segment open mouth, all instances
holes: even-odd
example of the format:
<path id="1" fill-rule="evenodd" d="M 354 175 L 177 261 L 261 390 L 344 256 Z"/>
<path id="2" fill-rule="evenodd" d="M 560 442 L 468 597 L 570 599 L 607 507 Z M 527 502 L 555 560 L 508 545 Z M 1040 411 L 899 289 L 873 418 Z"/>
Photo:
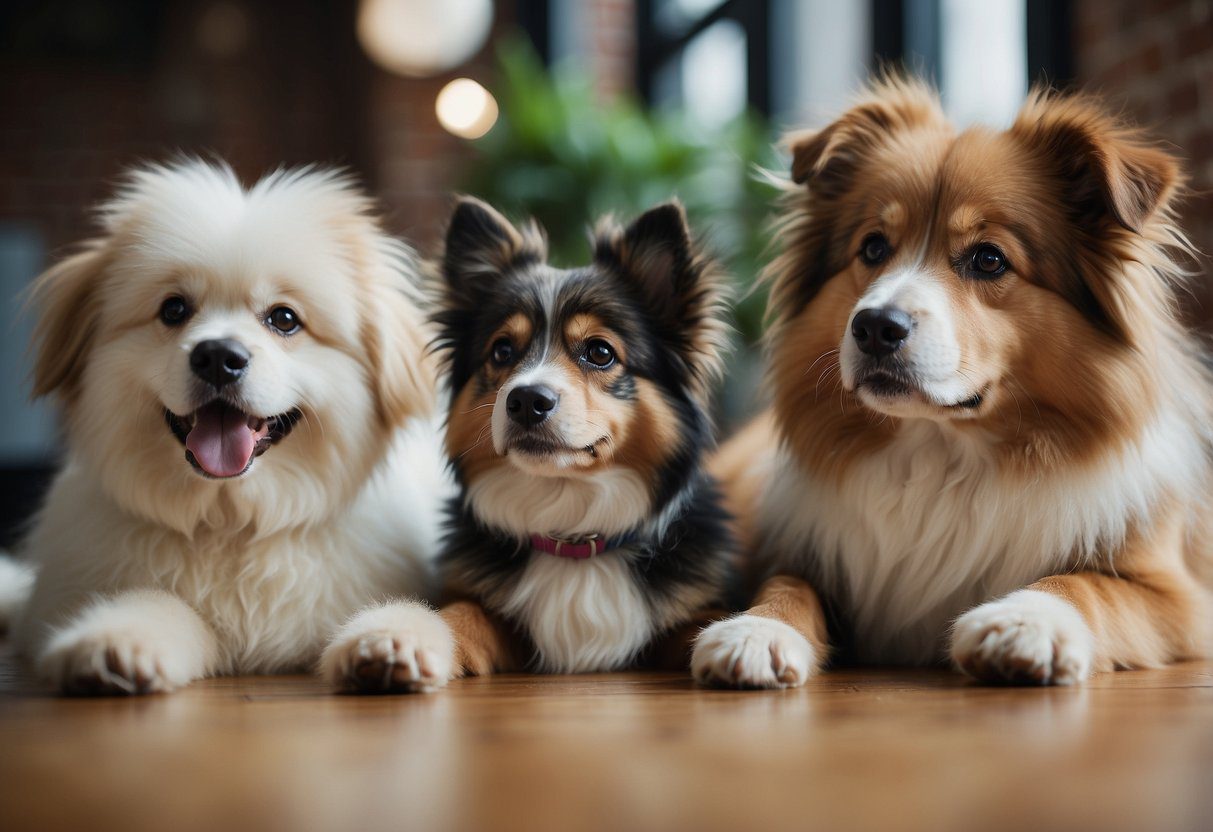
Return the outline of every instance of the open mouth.
<path id="1" fill-rule="evenodd" d="M 295 409 L 272 417 L 260 417 L 248 414 L 222 400 L 214 400 L 183 417 L 165 409 L 165 419 L 171 431 L 186 448 L 186 459 L 197 471 L 211 478 L 229 478 L 241 475 L 251 467 L 253 460 L 290 433 L 294 426 L 302 417 L 302 411 Z"/>
<path id="2" fill-rule="evenodd" d="M 856 390 L 863 390 L 876 397 L 893 399 L 898 398 L 920 397 L 929 403 L 950 410 L 974 410 L 980 408 L 988 394 L 990 387 L 989 383 L 975 394 L 958 402 L 947 404 L 936 402 L 925 396 L 917 385 L 902 376 L 883 371 L 878 371 L 865 376 L 856 386 Z"/>

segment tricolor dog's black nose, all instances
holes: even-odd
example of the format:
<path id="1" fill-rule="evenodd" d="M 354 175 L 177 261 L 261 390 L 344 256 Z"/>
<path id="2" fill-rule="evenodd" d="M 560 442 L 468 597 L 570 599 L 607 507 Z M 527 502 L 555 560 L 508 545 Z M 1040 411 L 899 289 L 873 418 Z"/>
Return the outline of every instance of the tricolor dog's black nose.
<path id="1" fill-rule="evenodd" d="M 507 412 L 511 420 L 525 428 L 531 428 L 543 422 L 556 407 L 558 400 L 557 394 L 549 388 L 541 385 L 518 386 L 508 394 L 506 402 Z"/>
<path id="2" fill-rule="evenodd" d="M 249 351 L 238 341 L 231 339 L 214 339 L 200 342 L 193 349 L 190 355 L 190 365 L 195 375 L 216 388 L 220 388 L 239 379 L 245 372 L 251 359 Z"/>
<path id="3" fill-rule="evenodd" d="M 913 320 L 909 314 L 895 307 L 862 309 L 852 319 L 851 333 L 861 351 L 869 356 L 880 357 L 890 354 L 898 350 L 909 336 L 913 325 Z"/>

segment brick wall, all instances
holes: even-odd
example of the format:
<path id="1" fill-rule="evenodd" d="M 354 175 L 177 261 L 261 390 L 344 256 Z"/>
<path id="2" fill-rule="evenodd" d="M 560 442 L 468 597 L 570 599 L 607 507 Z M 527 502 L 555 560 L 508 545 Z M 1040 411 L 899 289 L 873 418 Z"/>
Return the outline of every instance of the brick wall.
<path id="1" fill-rule="evenodd" d="M 55 33 L 71 27 L 73 9 L 106 8 L 106 0 L 48 0 L 39 30 L 21 51 L 0 55 L 0 161 L 0 219 L 33 228 L 52 253 L 93 232 L 86 210 L 108 195 L 119 172 L 138 160 L 163 159 L 176 150 L 214 153 L 230 161 L 246 181 L 278 165 L 318 161 L 351 167 L 382 201 L 390 229 L 409 238 L 424 251 L 433 251 L 463 162 L 475 150 L 440 127 L 433 107 L 439 89 L 454 76 L 468 75 L 488 84 L 494 75 L 492 42 L 466 66 L 432 79 L 405 79 L 374 67 L 355 40 L 353 1 L 317 0 L 301 8 L 291 0 L 170 0 L 152 5 L 126 1 L 120 6 L 137 17 L 117 22 L 146 40 L 139 57 L 128 56 L 129 43 L 118 43 L 117 54 L 99 58 L 94 48 L 63 48 Z M 603 96 L 612 95 L 632 85 L 634 48 L 633 0 L 589 0 L 586 7 L 585 60 Z M 216 8 L 230 27 L 234 13 L 244 39 L 208 34 Z M 514 0 L 497 0 L 496 35 L 512 28 L 516 16 Z M 28 25 L 24 17 L 0 18 L 0 23 Z M 1 47 L 15 35 L 0 30 Z"/>
<path id="2" fill-rule="evenodd" d="M 633 0 L 588 0 L 589 14 L 589 41 L 587 45 L 590 55 L 589 65 L 594 77 L 595 87 L 601 96 L 610 97 L 624 91 L 631 91 L 634 84 L 636 53 L 635 4 Z"/>
<path id="3" fill-rule="evenodd" d="M 1074 0 L 1076 67 L 1079 83 L 1101 92 L 1114 105 L 1123 106 L 1129 115 L 1175 147 L 1179 155 L 1185 159 L 1193 192 L 1182 212 L 1184 224 L 1193 241 L 1206 254 L 1201 264 L 1208 272 L 1213 245 L 1213 3 L 1208 0 Z M 1213 278 L 1207 275 L 1202 283 L 1203 320 L 1213 321 Z"/>
<path id="4" fill-rule="evenodd" d="M 94 231 L 87 210 L 111 193 L 115 180 L 126 167 L 142 160 L 164 160 L 179 151 L 223 156 L 247 179 L 280 165 L 318 161 L 346 165 L 367 174 L 358 75 L 366 70 L 354 60 L 353 26 L 338 27 L 335 20 L 349 12 L 341 1 L 314 4 L 312 15 L 291 15 L 280 3 L 228 4 L 241 10 L 244 46 L 224 55 L 209 51 L 198 33 L 207 9 L 221 4 L 175 0 L 158 5 L 155 15 L 142 21 L 147 49 L 135 58 L 119 50 L 98 56 L 95 46 L 54 45 L 49 35 L 37 34 L 32 43 L 3 56 L 0 68 L 0 198 L 0 219 L 33 229 L 52 253 Z M 53 17 L 45 29 L 52 34 L 61 22 Z"/>

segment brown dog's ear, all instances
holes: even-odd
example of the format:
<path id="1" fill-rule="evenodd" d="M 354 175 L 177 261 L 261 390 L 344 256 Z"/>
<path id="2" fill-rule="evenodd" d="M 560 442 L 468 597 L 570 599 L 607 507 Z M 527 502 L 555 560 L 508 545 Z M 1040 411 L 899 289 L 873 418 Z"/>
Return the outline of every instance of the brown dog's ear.
<path id="1" fill-rule="evenodd" d="M 612 268 L 636 288 L 645 306 L 654 316 L 661 336 L 669 341 L 704 393 L 720 373 L 727 340 L 723 314 L 726 299 L 723 279 L 716 264 L 698 253 L 693 246 L 685 212 L 681 204 L 672 200 L 647 211 L 624 230 L 608 223 L 598 230 L 595 261 Z"/>
<path id="2" fill-rule="evenodd" d="M 444 251 L 441 262 L 447 300 L 457 305 L 474 304 L 478 295 L 476 288 L 481 280 L 501 273 L 524 263 L 543 262 L 547 258 L 546 239 L 534 223 L 528 223 L 520 231 L 488 204 L 467 196 L 459 198 L 447 228 Z"/>
<path id="3" fill-rule="evenodd" d="M 106 257 L 100 243 L 63 260 L 38 277 L 32 287 L 30 298 L 39 313 L 34 332 L 35 362 L 33 374 L 33 396 L 40 397 L 54 394 L 69 402 L 76 396 L 90 346 L 95 336 L 99 322 L 98 284 L 104 272 Z"/>
<path id="4" fill-rule="evenodd" d="M 1063 195 L 1076 222 L 1092 229 L 1107 217 L 1130 231 L 1141 232 L 1148 220 L 1162 207 L 1169 205 L 1179 186 L 1181 177 L 1177 162 L 1170 154 L 1147 141 L 1142 131 L 1122 124 L 1107 115 L 1096 102 L 1081 96 L 1061 96 L 1042 91 L 1032 94 L 1009 132 L 1034 151 L 1045 165 L 1064 182 Z"/>
<path id="5" fill-rule="evenodd" d="M 815 190 L 828 190 L 849 180 L 870 151 L 898 132 L 930 125 L 948 128 L 937 94 L 925 83 L 912 79 L 890 77 L 875 82 L 848 111 L 826 128 L 790 134 L 785 141 L 792 153 L 791 175 L 795 184 L 808 185 Z"/>

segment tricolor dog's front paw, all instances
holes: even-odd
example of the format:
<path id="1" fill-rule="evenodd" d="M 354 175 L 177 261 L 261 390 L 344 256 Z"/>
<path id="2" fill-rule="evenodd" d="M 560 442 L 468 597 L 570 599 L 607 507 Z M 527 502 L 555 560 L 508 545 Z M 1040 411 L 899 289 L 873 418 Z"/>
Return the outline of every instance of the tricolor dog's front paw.
<path id="1" fill-rule="evenodd" d="M 784 688 L 801 686 L 815 670 L 816 660 L 812 646 L 801 634 L 791 627 L 777 620 L 751 615 L 743 615 L 707 626 L 695 641 L 691 665 L 693 677 L 702 684 L 746 688 Z"/>
<path id="2" fill-rule="evenodd" d="M 357 693 L 398 693 L 431 691 L 443 687 L 453 676 L 454 641 L 449 628 L 436 612 L 418 604 L 406 603 L 377 608 L 356 617 L 336 635 L 325 650 L 321 660 L 321 674 L 335 687 Z"/>
<path id="3" fill-rule="evenodd" d="M 981 681 L 1047 685 L 1073 685 L 1090 676 L 1094 650 L 1093 634 L 1080 613 L 1071 603 L 1054 595 L 1036 590 L 1024 589 L 999 600 L 980 605 L 959 618 L 952 629 L 951 655 L 956 666 Z"/>

